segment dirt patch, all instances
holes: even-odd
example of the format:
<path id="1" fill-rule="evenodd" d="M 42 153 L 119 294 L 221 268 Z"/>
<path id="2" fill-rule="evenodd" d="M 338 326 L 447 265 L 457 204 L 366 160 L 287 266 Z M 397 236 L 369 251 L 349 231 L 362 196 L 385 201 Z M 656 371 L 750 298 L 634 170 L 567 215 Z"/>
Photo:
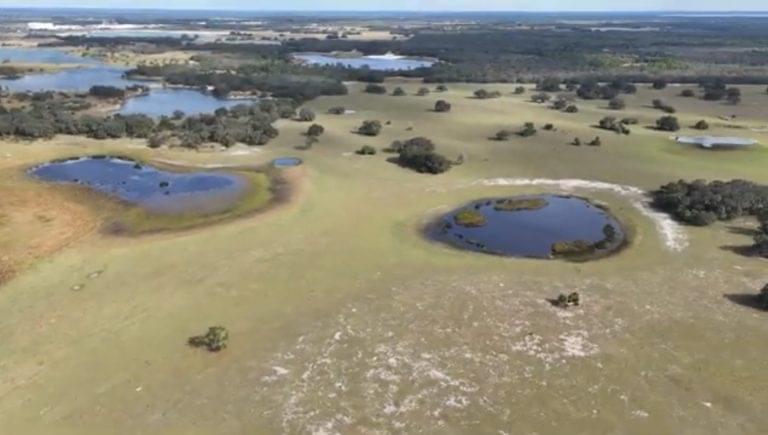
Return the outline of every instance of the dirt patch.
<path id="1" fill-rule="evenodd" d="M 0 283 L 12 277 L 19 271 L 39 259 L 57 252 L 97 229 L 99 220 L 88 208 L 64 197 L 57 192 L 39 186 L 10 183 L 0 187 L 0 195 L 4 199 L 0 205 L 0 245 L 2 252 L 0 259 Z"/>

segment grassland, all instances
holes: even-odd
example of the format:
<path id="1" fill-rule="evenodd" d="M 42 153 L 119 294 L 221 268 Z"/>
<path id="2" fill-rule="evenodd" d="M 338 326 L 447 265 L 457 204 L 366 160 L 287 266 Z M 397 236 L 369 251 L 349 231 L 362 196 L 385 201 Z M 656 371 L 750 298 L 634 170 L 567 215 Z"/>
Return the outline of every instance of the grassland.
<path id="1" fill-rule="evenodd" d="M 765 314 L 747 306 L 743 295 L 756 292 L 766 281 L 766 261 L 737 255 L 727 247 L 748 244 L 751 221 L 741 221 L 704 228 L 676 228 L 685 243 L 668 244 L 655 219 L 641 211 L 623 189 L 597 188 L 593 181 L 649 189 L 678 178 L 744 178 L 768 184 L 768 147 L 717 153 L 677 144 L 665 133 L 645 128 L 663 114 L 649 106 L 659 96 L 675 107 L 684 127 L 706 118 L 713 134 L 747 136 L 768 144 L 764 112 L 768 98 L 763 87 L 743 87 L 743 104 L 734 106 L 677 97 L 680 87 L 657 91 L 642 87 L 621 112 L 607 110 L 605 101 L 579 102 L 579 114 L 563 114 L 512 95 L 513 85 L 483 85 L 505 95 L 492 101 L 470 98 L 477 85 L 451 85 L 448 92 L 422 97 L 372 96 L 352 84 L 350 96 L 321 98 L 310 103 L 326 132 L 311 150 L 299 151 L 307 124 L 281 120 L 279 138 L 250 153 L 199 153 L 171 150 L 141 151 L 148 156 L 194 164 L 251 165 L 294 154 L 305 160 L 306 188 L 285 206 L 270 213 L 185 232 L 138 238 L 117 238 L 87 230 L 92 214 L 82 214 L 83 230 L 54 250 L 27 262 L 26 270 L 0 288 L 0 332 L 4 338 L 0 383 L 0 415 L 7 430 L 19 433 L 322 433 L 408 432 L 613 433 L 761 433 L 767 425 L 765 344 L 768 334 Z M 615 256 L 588 263 L 511 259 L 457 251 L 422 239 L 418 229 L 437 215 L 477 198 L 536 194 L 555 191 L 579 194 L 607 205 L 633 232 L 632 244 Z M 62 137 L 46 142 L 1 144 L 2 194 L 51 195 L 45 204 L 50 220 L 17 230 L 11 219 L 2 220 L 2 245 L 12 252 L 48 228 L 70 228 L 64 202 L 52 189 L 12 175 L 14 168 L 64 155 L 139 148 L 140 141 L 101 142 Z M 434 140 L 440 152 L 452 158 L 463 152 L 466 162 L 439 176 L 413 173 L 386 161 L 386 155 L 355 156 L 362 144 L 384 149 L 393 140 L 422 135 Z M 229 349 L 214 355 L 188 348 L 186 338 L 219 323 L 230 329 Z M 518 128 L 528 121 L 554 124 L 556 130 L 501 142 L 486 139 L 501 128 Z M 641 121 L 627 137 L 590 127 L 607 115 L 634 116 Z M 367 118 L 390 122 L 377 137 L 364 137 L 351 132 Z M 583 303 L 564 312 L 545 299 L 578 290 Z M 568 145 L 576 136 L 586 140 L 602 137 L 602 147 Z M 450 113 L 431 112 L 438 97 L 454 105 Z M 395 80 L 386 86 L 403 86 L 411 96 L 422 84 Z M 344 116 L 325 115 L 327 108 L 341 105 L 355 112 Z"/>

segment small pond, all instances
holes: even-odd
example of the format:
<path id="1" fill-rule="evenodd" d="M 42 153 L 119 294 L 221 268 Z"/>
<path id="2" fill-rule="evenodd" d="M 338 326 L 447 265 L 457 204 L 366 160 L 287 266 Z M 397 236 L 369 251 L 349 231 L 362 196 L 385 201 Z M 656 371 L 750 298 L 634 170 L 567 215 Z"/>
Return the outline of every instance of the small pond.
<path id="1" fill-rule="evenodd" d="M 462 249 L 505 256 L 539 258 L 555 258 L 562 257 L 584 259 L 598 257 L 617 250 L 624 242 L 625 236 L 620 223 L 604 209 L 582 198 L 558 195 L 538 195 L 506 198 L 498 198 L 478 200 L 445 215 L 427 229 L 427 233 L 430 238 Z"/>
<path id="2" fill-rule="evenodd" d="M 698 136 L 692 137 L 684 136 L 679 136 L 675 138 L 676 142 L 684 144 L 694 144 L 706 149 L 715 148 L 742 148 L 757 144 L 757 141 L 752 139 L 739 137 Z"/>
<path id="3" fill-rule="evenodd" d="M 340 64 L 346 67 L 353 68 L 360 68 L 367 67 L 373 70 L 391 71 L 394 70 L 410 70 L 432 66 L 436 61 L 432 59 L 418 58 L 411 58 L 389 54 L 383 55 L 359 56 L 350 57 L 338 56 L 327 53 L 308 52 L 306 53 L 297 53 L 292 56 L 308 65 L 317 65 L 321 66 L 336 65 Z"/>
<path id="4" fill-rule="evenodd" d="M 123 88 L 135 84 L 140 84 L 144 82 L 128 80 L 122 77 L 126 69 L 106 66 L 96 66 L 92 67 L 66 69 L 53 73 L 34 74 L 26 75 L 17 79 L 6 79 L 0 80 L 0 87 L 7 89 L 12 92 L 21 92 L 30 91 L 34 92 L 47 90 L 56 91 L 83 92 L 88 91 L 93 85 L 103 85 Z"/>
<path id="5" fill-rule="evenodd" d="M 212 213 L 225 209 L 241 198 L 248 186 L 245 180 L 233 174 L 214 171 L 182 172 L 173 172 L 161 169 L 126 158 L 105 156 L 91 156 L 86 157 L 52 161 L 29 169 L 32 176 L 45 181 L 60 183 L 69 183 L 85 186 L 132 204 L 139 205 L 150 211 L 160 213 L 184 213 L 189 212 Z"/>
<path id="6" fill-rule="evenodd" d="M 171 116 L 175 110 L 181 110 L 187 115 L 196 115 L 202 113 L 213 113 L 216 109 L 224 107 L 228 108 L 241 104 L 252 104 L 256 99 L 219 99 L 196 90 L 186 89 L 163 89 L 161 90 L 152 90 L 147 94 L 127 99 L 119 111 L 122 114 L 144 114 L 156 117 L 164 115 Z"/>
<path id="7" fill-rule="evenodd" d="M 274 159 L 272 163 L 275 168 L 284 168 L 297 166 L 303 163 L 302 159 L 295 157 L 281 157 L 281 158 Z"/>

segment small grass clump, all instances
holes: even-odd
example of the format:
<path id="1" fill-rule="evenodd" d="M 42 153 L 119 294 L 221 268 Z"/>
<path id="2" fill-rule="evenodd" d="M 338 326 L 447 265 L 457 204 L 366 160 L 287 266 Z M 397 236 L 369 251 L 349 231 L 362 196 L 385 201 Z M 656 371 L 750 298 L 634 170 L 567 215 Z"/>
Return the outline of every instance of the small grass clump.
<path id="1" fill-rule="evenodd" d="M 470 209 L 466 209 L 461 211 L 454 215 L 454 222 L 458 225 L 466 227 L 481 227 L 486 225 L 487 221 L 485 216 L 480 212 L 476 210 Z"/>
<path id="2" fill-rule="evenodd" d="M 573 241 L 563 241 L 554 243 L 551 248 L 552 255 L 556 257 L 571 256 L 588 254 L 594 250 L 594 246 L 593 244 L 583 240 L 577 240 Z"/>
<path id="3" fill-rule="evenodd" d="M 498 211 L 513 211 L 536 210 L 542 209 L 548 205 L 548 202 L 543 198 L 510 198 L 506 199 L 501 199 L 497 200 L 493 208 Z"/>
<path id="4" fill-rule="evenodd" d="M 219 326 L 213 326 L 208 329 L 207 333 L 203 335 L 193 336 L 188 339 L 188 344 L 193 347 L 203 347 L 212 352 L 217 352 L 226 348 L 228 343 L 229 333 L 225 327 Z"/>
<path id="5" fill-rule="evenodd" d="M 571 306 L 578 306 L 580 303 L 580 296 L 578 292 L 573 292 L 567 295 L 561 293 L 558 297 L 554 302 L 555 305 L 562 308 L 567 308 Z"/>

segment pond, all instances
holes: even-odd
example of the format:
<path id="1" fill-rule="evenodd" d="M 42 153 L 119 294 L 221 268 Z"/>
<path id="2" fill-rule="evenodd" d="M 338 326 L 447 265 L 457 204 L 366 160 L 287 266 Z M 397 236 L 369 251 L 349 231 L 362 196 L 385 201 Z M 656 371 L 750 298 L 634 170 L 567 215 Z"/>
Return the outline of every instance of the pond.
<path id="1" fill-rule="evenodd" d="M 122 114 L 144 114 L 155 117 L 172 115 L 174 111 L 181 110 L 187 115 L 196 115 L 202 113 L 213 113 L 216 109 L 224 107 L 228 108 L 241 104 L 252 104 L 256 99 L 219 99 L 196 90 L 186 89 L 163 89 L 161 90 L 153 90 L 148 94 L 127 99 L 119 111 Z"/>
<path id="2" fill-rule="evenodd" d="M 233 174 L 215 171 L 175 172 L 160 169 L 128 158 L 105 156 L 90 156 L 85 157 L 52 161 L 32 168 L 29 174 L 41 180 L 58 183 L 68 183 L 87 187 L 134 205 L 138 205 L 152 212 L 173 214 L 193 212 L 202 213 L 215 213 L 228 208 L 244 194 L 247 184 L 243 179 Z"/>
<path id="3" fill-rule="evenodd" d="M 275 168 L 284 168 L 297 166 L 303 163 L 302 159 L 295 157 L 281 157 L 281 158 L 274 159 L 272 163 Z"/>
<path id="4" fill-rule="evenodd" d="M 5 47 L 0 47 L 0 61 L 6 61 L 17 63 L 63 64 L 91 64 L 99 62 L 94 59 L 71 54 L 57 49 L 37 48 Z"/>
<path id="5" fill-rule="evenodd" d="M 692 137 L 684 136 L 675 137 L 676 142 L 684 144 L 690 144 L 697 145 L 703 148 L 709 149 L 714 148 L 740 148 L 754 145 L 758 142 L 752 139 L 739 137 L 698 136 Z"/>
<path id="6" fill-rule="evenodd" d="M 352 68 L 360 68 L 367 67 L 373 70 L 391 71 L 394 70 L 410 70 L 432 66 L 436 61 L 432 59 L 420 58 L 412 58 L 390 54 L 383 55 L 357 56 L 352 57 L 338 56 L 328 53 L 308 52 L 306 53 L 297 53 L 292 56 L 297 59 L 306 64 L 311 65 L 325 66 L 332 65 L 341 65 Z"/>
<path id="7" fill-rule="evenodd" d="M 624 243 L 625 235 L 620 224 L 607 210 L 579 197 L 548 194 L 544 195 L 486 199 L 478 200 L 443 216 L 427 228 L 429 238 L 460 248 L 478 252 L 515 257 L 544 258 L 574 258 L 582 259 L 600 257 L 616 250 Z"/>
<path id="8" fill-rule="evenodd" d="M 126 69 L 106 66 L 96 66 L 92 67 L 67 69 L 53 73 L 33 74 L 23 76 L 17 79 L 6 79 L 0 80 L 0 88 L 7 89 L 12 92 L 41 91 L 49 90 L 54 91 L 85 92 L 95 85 L 113 86 L 122 88 L 136 84 L 143 84 L 139 81 L 127 80 L 123 76 Z"/>

